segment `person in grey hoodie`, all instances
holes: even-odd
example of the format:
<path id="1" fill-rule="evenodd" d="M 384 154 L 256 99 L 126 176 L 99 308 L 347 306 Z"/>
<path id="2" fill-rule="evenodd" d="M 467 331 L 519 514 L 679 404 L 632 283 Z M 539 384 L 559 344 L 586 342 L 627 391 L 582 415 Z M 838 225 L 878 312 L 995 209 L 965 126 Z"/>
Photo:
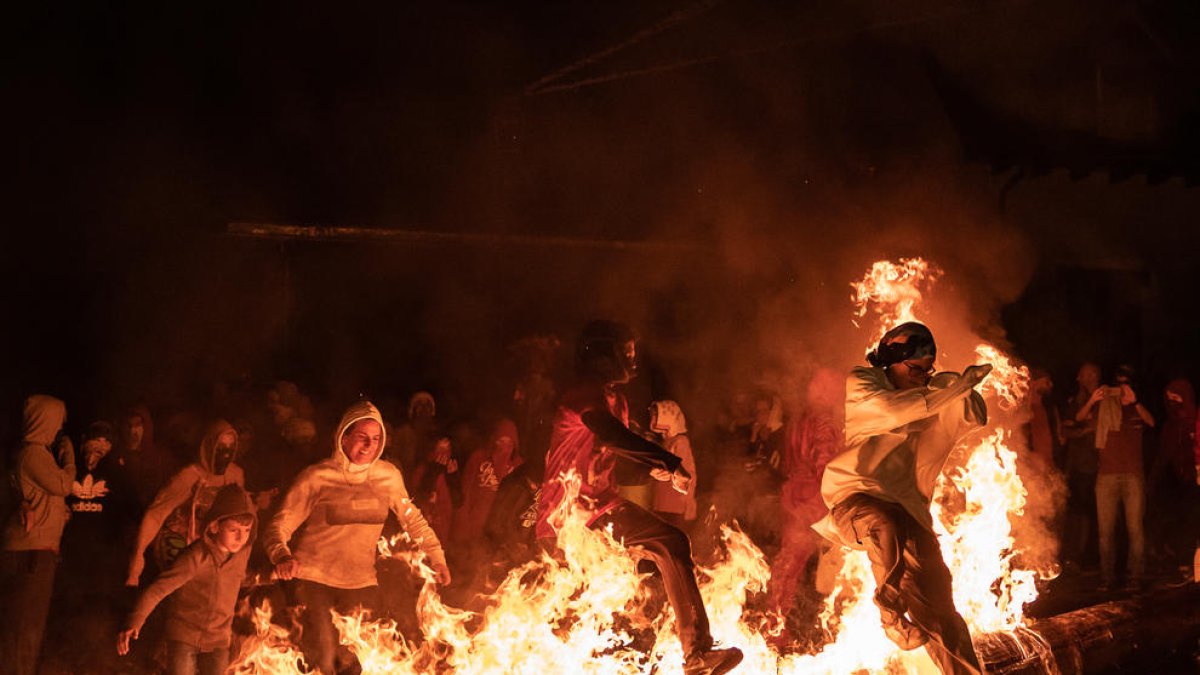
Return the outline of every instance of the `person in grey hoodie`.
<path id="1" fill-rule="evenodd" d="M 218 490 L 211 506 L 206 513 L 202 536 L 183 550 L 173 564 L 141 593 L 117 639 L 117 652 L 122 655 L 128 654 L 131 640 L 136 639 L 150 613 L 168 596 L 172 596 L 165 628 L 169 675 L 222 675 L 228 667 L 232 623 L 239 591 L 245 578 L 257 521 L 255 506 L 241 486 L 231 483 Z"/>
<path id="2" fill-rule="evenodd" d="M 66 407 L 60 399 L 44 395 L 33 395 L 25 400 L 23 414 L 23 442 L 15 454 L 11 478 L 19 493 L 20 505 L 5 527 L 3 551 L 0 560 L 0 674 L 33 675 L 36 671 L 53 589 L 61 537 L 70 513 L 64 498 L 70 494 L 75 473 L 73 445 L 65 437 L 59 442 L 59 435 L 66 418 Z"/>
<path id="3" fill-rule="evenodd" d="M 386 444 L 386 432 L 381 414 L 372 402 L 358 401 L 346 411 L 335 432 L 332 456 L 307 468 L 297 476 L 265 533 L 264 546 L 278 578 L 294 581 L 291 587 L 294 603 L 304 606 L 302 648 L 308 662 L 327 675 L 333 675 L 336 643 L 330 608 L 345 613 L 359 606 L 370 607 L 378 589 L 375 564 L 377 545 L 389 510 L 394 513 L 408 535 L 426 555 L 441 584 L 450 584 L 450 573 L 440 541 L 420 511 L 411 502 L 401 471 L 394 465 L 379 457 Z"/>

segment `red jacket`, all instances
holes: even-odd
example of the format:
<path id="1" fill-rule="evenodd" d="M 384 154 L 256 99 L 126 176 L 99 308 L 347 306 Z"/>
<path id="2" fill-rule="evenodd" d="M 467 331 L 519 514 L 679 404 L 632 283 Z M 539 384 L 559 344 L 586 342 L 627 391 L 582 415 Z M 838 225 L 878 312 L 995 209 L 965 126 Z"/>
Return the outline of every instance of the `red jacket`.
<path id="1" fill-rule="evenodd" d="M 554 531 L 548 519 L 561 501 L 564 493 L 559 477 L 574 469 L 582 478 L 580 497 L 596 509 L 593 518 L 612 509 L 620 501 L 613 473 L 618 455 L 648 467 L 674 471 L 681 465 L 681 458 L 628 430 L 628 404 L 623 394 L 611 386 L 582 383 L 564 393 L 556 410 L 552 425 L 550 445 L 547 453 L 545 478 L 538 508 L 537 538 L 554 537 Z"/>

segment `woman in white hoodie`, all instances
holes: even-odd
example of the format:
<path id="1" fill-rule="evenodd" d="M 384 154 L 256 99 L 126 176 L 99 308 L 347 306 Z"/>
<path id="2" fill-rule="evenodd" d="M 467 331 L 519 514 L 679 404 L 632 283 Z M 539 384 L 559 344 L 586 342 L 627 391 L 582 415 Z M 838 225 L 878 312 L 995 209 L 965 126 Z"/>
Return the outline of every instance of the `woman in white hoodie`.
<path id="1" fill-rule="evenodd" d="M 334 674 L 335 636 L 329 609 L 346 613 L 359 606 L 371 606 L 378 589 L 375 565 L 377 543 L 389 511 L 395 514 L 409 536 L 427 556 L 442 585 L 451 583 L 441 543 L 419 510 L 411 502 L 400 469 L 379 457 L 386 444 L 386 432 L 380 411 L 368 401 L 360 401 L 348 408 L 335 432 L 333 455 L 299 473 L 266 531 L 264 546 L 279 578 L 295 581 L 292 587 L 295 604 L 305 606 L 302 646 L 309 662 L 328 675 Z"/>

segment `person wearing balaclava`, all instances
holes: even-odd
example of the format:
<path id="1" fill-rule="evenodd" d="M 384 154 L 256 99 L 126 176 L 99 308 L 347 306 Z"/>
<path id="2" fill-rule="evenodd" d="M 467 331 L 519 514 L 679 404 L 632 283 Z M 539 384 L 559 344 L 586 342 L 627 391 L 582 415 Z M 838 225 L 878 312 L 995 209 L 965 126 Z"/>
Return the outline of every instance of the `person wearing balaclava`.
<path id="1" fill-rule="evenodd" d="M 0 565 L 0 674 L 32 675 L 36 672 L 52 594 L 60 544 L 69 513 L 65 500 L 70 491 L 75 474 L 74 449 L 68 438 L 59 436 L 66 418 L 66 409 L 62 400 L 46 395 L 32 395 L 25 400 L 23 411 L 23 441 L 15 452 L 11 473 L 19 493 L 20 503 L 6 525 Z"/>
<path id="2" fill-rule="evenodd" d="M 555 518 L 566 492 L 564 478 L 572 471 L 583 479 L 578 497 L 581 503 L 593 510 L 588 526 L 597 529 L 610 528 L 612 536 L 626 546 L 640 548 L 660 571 L 669 602 L 675 614 L 675 627 L 683 649 L 685 675 L 720 675 L 737 666 L 743 655 L 736 647 L 715 648 L 707 614 L 696 581 L 689 540 L 684 532 L 619 496 L 614 473 L 618 456 L 644 468 L 654 480 L 670 481 L 676 490 L 686 495 L 693 480 L 678 456 L 630 431 L 628 403 L 621 389 L 636 373 L 636 339 L 630 327 L 613 321 L 599 320 L 585 325 L 576 346 L 577 381 L 562 394 L 554 416 L 536 527 L 537 538 L 552 548 L 557 537 Z"/>
<path id="3" fill-rule="evenodd" d="M 935 483 L 951 450 L 965 434 L 986 424 L 986 403 L 974 389 L 992 369 L 990 365 L 969 366 L 963 373 L 932 373 L 937 348 L 931 331 L 921 323 L 907 322 L 888 331 L 868 357 L 871 367 L 855 367 L 847 378 L 845 405 L 845 450 L 829 462 L 822 477 L 821 494 L 830 513 L 812 527 L 835 543 L 867 552 L 877 586 L 875 597 L 886 636 L 906 651 L 923 645 L 943 673 L 977 674 L 982 671 L 966 624 L 954 607 L 951 576 L 934 533 L 930 505 Z"/>
<path id="4" fill-rule="evenodd" d="M 199 538 L 204 517 L 221 487 L 230 484 L 245 485 L 244 471 L 235 461 L 238 449 L 238 436 L 233 426 L 224 420 L 216 420 L 207 428 L 200 446 L 198 461 L 183 468 L 159 491 L 143 516 L 130 562 L 126 586 L 139 586 L 144 567 L 146 550 L 153 544 L 153 554 L 159 570 L 166 570 L 184 548 Z"/>
<path id="5" fill-rule="evenodd" d="M 375 564 L 378 542 L 389 511 L 396 516 L 407 535 L 425 554 L 440 583 L 450 584 L 451 576 L 440 541 L 419 510 L 411 502 L 401 470 L 380 456 L 387 440 L 382 414 L 370 401 L 358 401 L 345 412 L 336 430 L 331 457 L 304 469 L 293 482 L 265 533 L 264 546 L 278 579 L 293 580 L 289 589 L 294 606 L 304 606 L 302 648 L 308 662 L 326 675 L 334 675 L 336 638 L 330 612 L 331 608 L 346 614 L 357 607 L 372 607 L 379 590 Z"/>

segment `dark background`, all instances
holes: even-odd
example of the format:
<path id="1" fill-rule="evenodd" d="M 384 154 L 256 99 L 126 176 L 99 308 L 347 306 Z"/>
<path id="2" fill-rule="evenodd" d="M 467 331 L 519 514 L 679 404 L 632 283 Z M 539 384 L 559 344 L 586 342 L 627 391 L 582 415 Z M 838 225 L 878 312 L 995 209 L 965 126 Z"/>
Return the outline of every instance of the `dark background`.
<path id="1" fill-rule="evenodd" d="M 1198 374 L 1198 94 L 1200 12 L 1194 2 L 1049 0 L 1038 2 L 857 1 L 777 3 L 753 1 L 715 3 L 578 1 L 546 3 L 70 3 L 14 9 L 7 22 L 9 201 L 0 252 L 4 317 L 3 401 L 11 411 L 34 390 L 54 393 L 87 416 L 139 398 L 179 406 L 201 397 L 214 380 L 292 378 L 325 399 L 432 387 L 466 411 L 497 390 L 510 341 L 537 331 L 570 337 L 587 318 L 612 315 L 639 325 L 651 355 L 685 394 L 711 402 L 725 395 L 720 385 L 840 359 L 849 320 L 848 286 L 876 259 L 921 254 L 939 262 L 980 334 L 1006 335 L 1018 355 L 1068 381 L 1083 358 L 1140 365 L 1149 399 L 1166 377 Z M 497 235 L 486 241 L 413 237 L 400 243 L 283 241 L 230 236 L 227 224 L 241 221 Z M 540 86 L 544 75 L 640 35 L 623 49 Z M 545 237 L 665 243 L 663 248 L 578 247 Z"/>

